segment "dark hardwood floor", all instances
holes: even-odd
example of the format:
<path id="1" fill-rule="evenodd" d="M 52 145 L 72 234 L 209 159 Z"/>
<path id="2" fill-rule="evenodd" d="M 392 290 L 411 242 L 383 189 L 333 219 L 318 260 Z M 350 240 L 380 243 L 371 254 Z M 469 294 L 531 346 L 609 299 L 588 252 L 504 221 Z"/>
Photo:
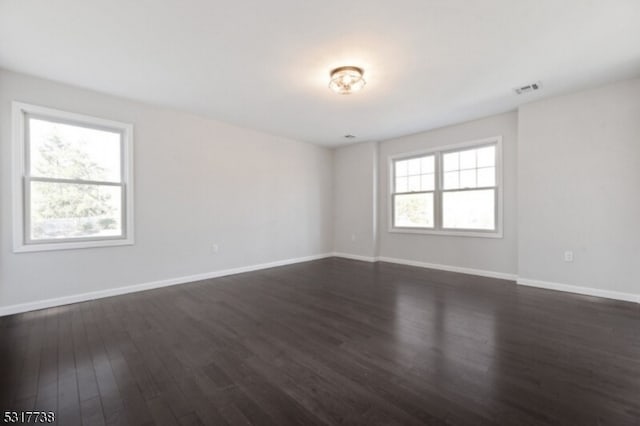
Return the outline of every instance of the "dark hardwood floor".
<path id="1" fill-rule="evenodd" d="M 147 424 L 242 424 L 485 425 L 640 425 L 640 305 L 517 286 L 512 282 L 383 263 L 372 264 L 333 258 L 0 318 L 0 351 L 1 403 L 5 410 L 54 410 L 60 425 Z"/>

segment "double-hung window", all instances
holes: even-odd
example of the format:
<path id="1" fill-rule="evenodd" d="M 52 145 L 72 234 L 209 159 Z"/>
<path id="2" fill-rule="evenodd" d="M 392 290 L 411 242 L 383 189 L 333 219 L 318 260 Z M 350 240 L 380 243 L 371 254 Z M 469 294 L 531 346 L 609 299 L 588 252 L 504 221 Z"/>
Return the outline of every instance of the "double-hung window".
<path id="1" fill-rule="evenodd" d="M 15 102 L 14 103 L 14 251 L 33 251 L 133 244 L 132 125 Z"/>
<path id="2" fill-rule="evenodd" d="M 434 207 L 435 189 L 435 155 L 431 154 L 412 158 L 407 158 L 395 161 L 394 165 L 395 173 L 393 196 L 394 225 L 398 227 L 434 229 L 435 223 Z"/>
<path id="3" fill-rule="evenodd" d="M 501 237 L 501 137 L 496 137 L 488 139 L 406 155 L 395 156 L 390 159 L 391 182 L 390 209 L 390 231 L 395 232 L 410 232 L 473 236 Z"/>

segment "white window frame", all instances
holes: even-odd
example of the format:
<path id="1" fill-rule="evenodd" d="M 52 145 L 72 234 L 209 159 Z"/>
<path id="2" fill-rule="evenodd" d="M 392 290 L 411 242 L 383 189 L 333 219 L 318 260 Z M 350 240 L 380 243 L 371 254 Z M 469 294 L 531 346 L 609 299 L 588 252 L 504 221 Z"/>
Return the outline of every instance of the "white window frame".
<path id="1" fill-rule="evenodd" d="M 13 252 L 28 252 L 128 245 L 134 245 L 134 201 L 133 178 L 133 125 L 129 124 L 25 103 L 14 101 L 12 105 L 13 147 Z M 122 188 L 122 235 L 110 237 L 90 237 L 35 241 L 29 239 L 28 196 L 27 192 L 31 178 L 27 173 L 28 152 L 27 147 L 27 116 L 37 117 L 55 122 L 117 132 L 121 134 L 121 183 L 113 183 Z M 89 184 L 98 182 L 69 179 L 63 179 L 68 183 Z M 47 178 L 37 178 L 38 181 L 47 181 Z"/>
<path id="2" fill-rule="evenodd" d="M 387 199 L 388 232 L 393 233 L 424 234 L 447 236 L 480 237 L 485 238 L 503 238 L 503 169 L 502 136 L 495 136 L 487 138 L 469 141 L 457 144 L 436 147 L 423 150 L 397 154 L 392 155 L 388 157 L 388 184 Z M 442 194 L 449 191 L 442 188 L 442 156 L 448 152 L 474 148 L 479 148 L 494 144 L 496 148 L 495 222 L 496 230 L 483 230 L 455 229 L 443 228 L 442 213 Z M 426 228 L 398 227 L 394 226 L 394 218 L 393 203 L 395 191 L 395 162 L 428 155 L 435 155 L 435 179 L 434 200 L 434 228 Z"/>

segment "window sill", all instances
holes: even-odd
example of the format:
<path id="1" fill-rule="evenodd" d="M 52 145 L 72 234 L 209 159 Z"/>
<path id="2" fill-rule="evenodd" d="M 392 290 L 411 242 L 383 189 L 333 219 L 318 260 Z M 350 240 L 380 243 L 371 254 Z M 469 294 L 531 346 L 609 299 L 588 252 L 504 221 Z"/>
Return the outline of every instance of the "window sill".
<path id="1" fill-rule="evenodd" d="M 135 244 L 133 238 L 128 238 L 124 239 L 115 239 L 93 240 L 61 242 L 26 244 L 22 244 L 14 246 L 13 253 L 21 253 L 47 251 L 93 248 L 123 246 Z"/>
<path id="2" fill-rule="evenodd" d="M 435 230 L 415 228 L 398 228 L 392 227 L 388 229 L 388 233 L 411 234 L 419 234 L 443 236 L 469 237 L 478 238 L 482 238 L 499 239 L 503 238 L 502 232 L 486 231 L 487 232 L 479 231 L 470 231 L 466 230 L 462 231 L 444 230 Z"/>

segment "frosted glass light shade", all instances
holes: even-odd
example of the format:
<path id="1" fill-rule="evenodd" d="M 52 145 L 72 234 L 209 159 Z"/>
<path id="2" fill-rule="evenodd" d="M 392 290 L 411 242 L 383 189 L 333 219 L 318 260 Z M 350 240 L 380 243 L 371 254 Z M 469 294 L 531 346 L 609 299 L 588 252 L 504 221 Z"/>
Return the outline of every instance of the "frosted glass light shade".
<path id="1" fill-rule="evenodd" d="M 332 70 L 331 75 L 331 79 L 329 85 L 330 89 L 339 94 L 350 94 L 360 90 L 365 86 L 366 82 L 363 77 L 363 70 L 360 68 L 352 66 L 344 66 Z"/>

